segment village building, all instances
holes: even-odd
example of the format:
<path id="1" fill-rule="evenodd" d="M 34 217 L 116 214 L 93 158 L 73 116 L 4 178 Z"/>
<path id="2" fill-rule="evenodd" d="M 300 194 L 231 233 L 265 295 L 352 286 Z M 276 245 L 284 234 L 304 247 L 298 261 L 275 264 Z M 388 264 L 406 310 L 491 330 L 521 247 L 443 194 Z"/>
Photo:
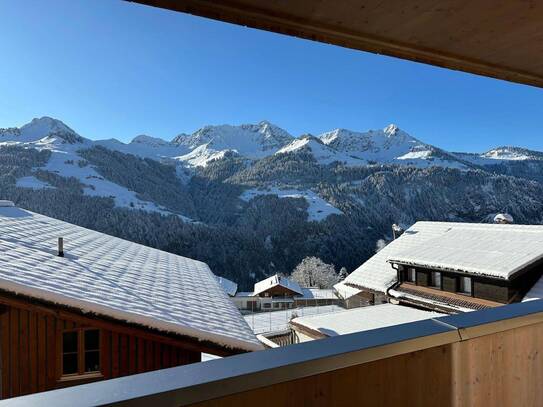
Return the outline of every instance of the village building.
<path id="1" fill-rule="evenodd" d="M 344 284 L 372 294 L 386 295 L 391 302 L 408 304 L 449 313 L 453 313 L 487 308 L 542 297 L 529 290 L 543 283 L 536 284 L 543 274 L 543 225 L 481 224 L 440 222 L 417 222 L 398 238 L 390 243 L 347 277 Z"/>
<path id="2" fill-rule="evenodd" d="M 253 312 L 266 311 L 274 311 L 309 306 L 319 306 L 339 304 L 341 300 L 334 289 L 303 288 L 295 281 L 286 277 L 276 274 L 254 284 L 254 290 L 250 292 L 239 292 L 231 298 L 238 308 L 241 310 Z"/>
<path id="3" fill-rule="evenodd" d="M 388 302 L 386 295 L 384 294 L 372 292 L 354 287 L 345 283 L 345 281 L 342 281 L 334 285 L 334 289 L 337 295 L 342 301 L 343 306 L 348 309 L 367 306 L 369 305 L 382 304 Z"/>
<path id="4" fill-rule="evenodd" d="M 238 287 L 237 283 L 223 277 L 215 275 L 216 280 L 223 289 L 230 297 L 234 297 L 237 293 Z"/>
<path id="5" fill-rule="evenodd" d="M 15 207 L 12 202 L 2 201 L 0 205 L 0 317 L 1 395 L 5 398 L 191 363 L 200 362 L 202 352 L 219 355 L 228 355 L 262 349 L 261 345 L 239 312 L 223 291 L 208 266 L 204 263 L 144 246 Z"/>
<path id="6" fill-rule="evenodd" d="M 439 317 L 445 315 L 440 313 L 427 311 L 405 306 L 389 304 L 382 304 L 373 306 L 351 309 L 338 312 L 314 315 L 296 318 L 289 322 L 292 329 L 294 343 L 308 342 L 307 341 L 371 330 L 427 319 Z"/>

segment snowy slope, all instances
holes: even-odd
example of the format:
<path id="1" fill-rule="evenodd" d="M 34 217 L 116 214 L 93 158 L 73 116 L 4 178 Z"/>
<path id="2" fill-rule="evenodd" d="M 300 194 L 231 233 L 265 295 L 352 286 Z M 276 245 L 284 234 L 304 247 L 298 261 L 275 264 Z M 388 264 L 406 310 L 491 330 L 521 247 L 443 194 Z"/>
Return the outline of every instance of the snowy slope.
<path id="1" fill-rule="evenodd" d="M 275 195 L 281 198 L 304 198 L 309 205 L 308 210 L 308 220 L 313 221 L 321 221 L 332 215 L 341 215 L 344 213 L 323 199 L 312 191 L 303 191 L 292 189 L 281 189 L 274 187 L 266 189 L 250 189 L 245 191 L 240 197 L 242 200 L 249 201 L 259 195 Z"/>
<path id="2" fill-rule="evenodd" d="M 18 129 L 10 129 L 0 130 L 0 146 L 18 146 L 40 150 L 48 150 L 52 153 L 49 161 L 41 169 L 55 173 L 64 177 L 76 177 L 84 186 L 83 193 L 90 196 L 113 197 L 116 206 L 157 212 L 166 214 L 170 212 L 154 203 L 138 199 L 135 192 L 101 177 L 92 166 L 81 164 L 85 162 L 78 154 L 78 150 L 90 148 L 96 143 L 82 137 L 60 121 L 46 116 L 38 119 L 34 119 L 28 124 Z M 31 188 L 44 187 L 33 177 L 24 177 L 17 180 L 17 186 Z"/>
<path id="3" fill-rule="evenodd" d="M 94 144 L 113 150 L 115 150 L 127 154 L 131 154 L 143 158 L 149 158 L 161 161 L 162 160 L 167 160 L 182 155 L 186 154 L 190 151 L 187 147 L 169 142 L 162 139 L 144 135 L 139 135 L 133 139 L 130 143 L 125 144 L 120 141 L 115 139 L 101 140 L 95 141 Z"/>
<path id="4" fill-rule="evenodd" d="M 50 188 L 55 188 L 46 182 L 40 180 L 33 176 L 27 176 L 17 179 L 16 184 L 17 187 L 33 189 L 36 190 Z"/>
<path id="5" fill-rule="evenodd" d="M 505 146 L 501 147 L 498 147 L 481 154 L 465 153 L 454 153 L 455 156 L 462 159 L 477 165 L 493 165 L 501 162 L 516 161 L 539 161 L 543 160 L 543 153 L 538 151 L 531 150 L 519 147 L 509 146 Z"/>

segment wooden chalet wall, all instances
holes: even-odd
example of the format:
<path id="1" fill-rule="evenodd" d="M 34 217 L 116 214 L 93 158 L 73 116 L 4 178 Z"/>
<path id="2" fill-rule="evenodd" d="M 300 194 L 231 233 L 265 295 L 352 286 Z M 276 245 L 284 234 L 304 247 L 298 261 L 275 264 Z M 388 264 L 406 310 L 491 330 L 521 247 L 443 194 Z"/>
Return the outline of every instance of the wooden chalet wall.
<path id="1" fill-rule="evenodd" d="M 431 287 L 430 282 L 431 271 L 438 271 L 441 275 L 441 291 L 454 293 L 458 292 L 459 284 L 459 278 L 466 275 L 472 279 L 472 290 L 471 297 L 498 302 L 504 304 L 521 300 L 528 291 L 543 274 L 543 261 L 538 261 L 518 273 L 513 280 L 506 280 L 465 273 L 458 273 L 437 269 L 433 269 L 414 266 L 405 266 L 403 270 L 399 272 L 399 282 L 407 282 L 407 268 L 415 268 L 416 272 L 416 286 L 428 287 L 440 292 L 439 288 Z"/>
<path id="2" fill-rule="evenodd" d="M 105 323 L 98 321 L 94 325 L 91 318 L 71 316 L 47 308 L 30 304 L 10 304 L 2 297 L 0 321 L 2 392 L 2 399 L 68 386 L 176 366 L 200 361 L 201 353 L 195 349 L 188 349 L 182 346 L 178 346 L 172 338 L 165 337 L 163 341 L 155 334 L 146 335 L 144 331 L 140 334 L 135 333 L 136 330 L 119 325 L 118 330 L 112 322 Z M 101 374 L 83 379 L 73 377 L 69 380 L 61 379 L 61 340 L 63 330 L 81 328 L 85 327 L 100 328 L 100 362 Z"/>

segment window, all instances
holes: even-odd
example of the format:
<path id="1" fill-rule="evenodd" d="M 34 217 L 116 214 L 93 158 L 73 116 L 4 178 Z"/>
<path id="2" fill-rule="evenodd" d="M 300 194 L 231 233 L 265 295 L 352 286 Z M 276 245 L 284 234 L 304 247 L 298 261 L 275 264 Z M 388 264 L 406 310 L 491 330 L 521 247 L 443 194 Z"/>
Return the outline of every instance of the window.
<path id="1" fill-rule="evenodd" d="M 263 308 L 271 308 L 271 303 L 264 303 L 263 306 Z"/>
<path id="2" fill-rule="evenodd" d="M 472 291 L 472 282 L 470 277 L 461 277 L 460 280 L 460 292 L 462 293 L 471 295 Z"/>
<path id="3" fill-rule="evenodd" d="M 407 281 L 410 282 L 415 283 L 416 281 L 416 272 L 415 268 L 408 268 L 408 270 Z"/>
<path id="4" fill-rule="evenodd" d="M 77 329 L 63 332 L 62 337 L 62 353 L 61 358 L 62 372 L 62 376 L 75 375 L 81 375 L 100 372 L 100 331 L 97 329 Z"/>
<path id="5" fill-rule="evenodd" d="M 432 271 L 431 274 L 431 279 L 430 283 L 432 287 L 441 289 L 441 273 L 436 271 Z"/>

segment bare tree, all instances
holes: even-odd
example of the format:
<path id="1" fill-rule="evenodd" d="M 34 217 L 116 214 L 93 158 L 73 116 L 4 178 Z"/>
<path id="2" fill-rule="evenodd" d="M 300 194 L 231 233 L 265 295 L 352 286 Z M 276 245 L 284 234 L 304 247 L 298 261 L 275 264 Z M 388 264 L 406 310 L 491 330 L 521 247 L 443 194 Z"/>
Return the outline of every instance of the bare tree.
<path id="1" fill-rule="evenodd" d="M 291 278 L 303 287 L 333 288 L 331 287 L 339 281 L 339 277 L 335 270 L 334 265 L 324 263 L 322 260 L 316 257 L 306 257 L 296 267 L 291 275 Z"/>

